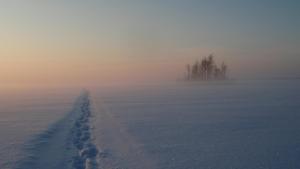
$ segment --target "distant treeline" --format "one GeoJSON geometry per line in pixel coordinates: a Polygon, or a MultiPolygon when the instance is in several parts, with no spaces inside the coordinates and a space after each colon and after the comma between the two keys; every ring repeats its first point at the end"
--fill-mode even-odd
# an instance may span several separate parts
{"type": "Polygon", "coordinates": [[[228,68],[226,64],[223,62],[220,66],[216,65],[215,61],[214,60],[214,56],[212,55],[207,56],[209,57],[205,57],[200,61],[195,61],[195,63],[191,65],[189,64],[187,64],[186,68],[187,72],[187,76],[186,79],[189,80],[201,80],[205,81],[210,80],[223,80],[227,79],[227,72],[228,68]]]}

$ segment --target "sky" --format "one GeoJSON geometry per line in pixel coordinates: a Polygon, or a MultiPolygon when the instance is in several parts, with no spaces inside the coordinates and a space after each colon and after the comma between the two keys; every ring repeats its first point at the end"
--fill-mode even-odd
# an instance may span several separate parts
{"type": "Polygon", "coordinates": [[[49,0],[42,1],[35,0],[0,0],[0,84],[79,84],[120,83],[146,81],[175,80],[184,76],[185,65],[210,54],[214,54],[219,63],[224,61],[229,65],[230,76],[234,78],[273,77],[300,77],[300,71],[300,1],[294,0],[178,0],[49,0]]]}

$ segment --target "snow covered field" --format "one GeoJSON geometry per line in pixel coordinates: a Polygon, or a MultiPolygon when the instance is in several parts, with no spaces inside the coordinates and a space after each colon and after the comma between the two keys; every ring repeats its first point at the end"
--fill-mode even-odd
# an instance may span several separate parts
{"type": "Polygon", "coordinates": [[[83,92],[79,90],[52,91],[33,91],[19,92],[1,91],[0,114],[0,169],[46,169],[50,168],[63,169],[71,168],[76,169],[98,168],[103,169],[228,169],[300,169],[300,80],[265,80],[261,81],[241,81],[222,83],[183,83],[164,85],[144,85],[127,88],[96,88],[83,92]]]}

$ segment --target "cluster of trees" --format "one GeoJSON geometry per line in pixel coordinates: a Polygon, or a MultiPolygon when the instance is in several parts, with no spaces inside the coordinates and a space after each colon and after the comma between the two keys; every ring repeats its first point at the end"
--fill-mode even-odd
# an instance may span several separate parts
{"type": "Polygon", "coordinates": [[[218,67],[214,60],[214,56],[212,55],[207,56],[209,57],[205,57],[200,61],[197,60],[194,64],[190,65],[189,63],[186,67],[187,71],[187,79],[190,80],[205,80],[203,81],[210,80],[223,80],[227,79],[227,72],[228,68],[226,64],[224,62],[218,67]]]}

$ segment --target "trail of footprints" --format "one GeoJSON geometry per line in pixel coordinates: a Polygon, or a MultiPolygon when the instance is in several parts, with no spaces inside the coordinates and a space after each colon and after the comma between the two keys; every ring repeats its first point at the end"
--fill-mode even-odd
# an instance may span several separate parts
{"type": "Polygon", "coordinates": [[[75,122],[72,130],[73,134],[72,142],[78,153],[73,157],[72,162],[72,167],[75,169],[96,169],[98,166],[96,158],[99,153],[97,147],[93,144],[91,136],[91,131],[90,120],[91,116],[90,103],[89,96],[90,95],[86,94],[83,98],[82,103],[79,109],[80,113],[79,117],[75,122]]]}

